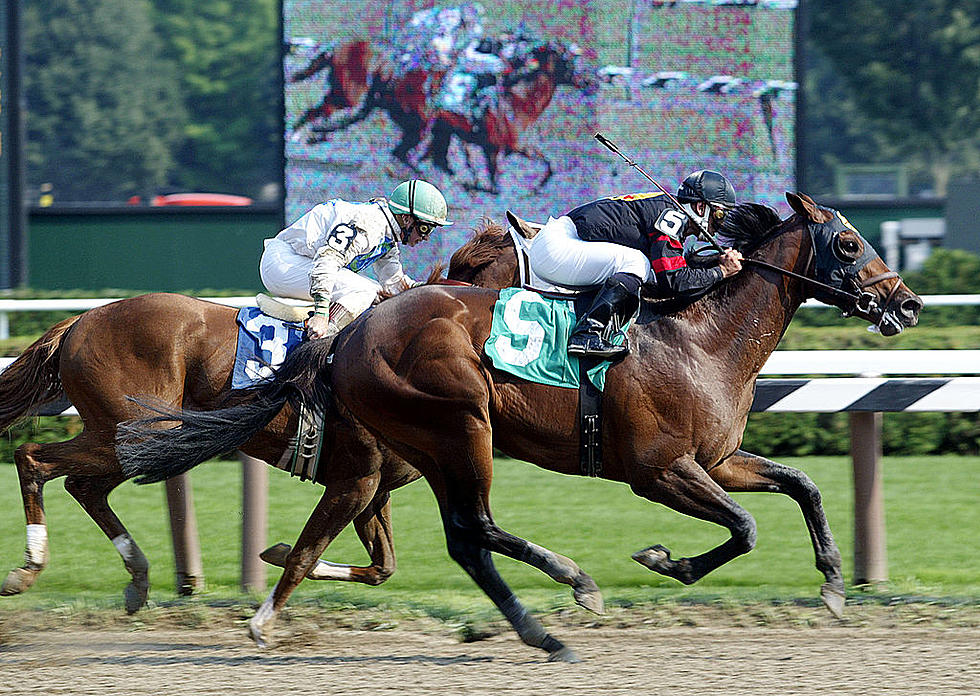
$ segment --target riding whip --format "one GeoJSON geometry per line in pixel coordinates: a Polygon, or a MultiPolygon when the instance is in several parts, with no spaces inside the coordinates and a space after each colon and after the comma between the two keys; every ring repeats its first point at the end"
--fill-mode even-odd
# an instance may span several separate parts
{"type": "Polygon", "coordinates": [[[723,250],[704,225],[679,203],[675,196],[657,182],[651,176],[632,160],[623,154],[617,146],[597,131],[593,137],[611,151],[619,156],[631,167],[635,169],[667,196],[669,200],[691,220],[696,225],[700,232],[703,239],[709,243],[718,253],[723,253],[723,250]]]}

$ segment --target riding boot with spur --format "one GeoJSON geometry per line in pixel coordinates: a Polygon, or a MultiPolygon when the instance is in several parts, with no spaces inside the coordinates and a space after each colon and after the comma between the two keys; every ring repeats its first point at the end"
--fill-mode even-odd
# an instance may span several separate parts
{"type": "Polygon", "coordinates": [[[641,280],[635,276],[627,273],[616,273],[605,281],[587,312],[581,317],[572,332],[568,342],[568,354],[580,357],[589,357],[610,360],[624,357],[630,352],[624,338],[622,345],[615,345],[611,340],[629,321],[636,313],[639,307],[641,280]]]}

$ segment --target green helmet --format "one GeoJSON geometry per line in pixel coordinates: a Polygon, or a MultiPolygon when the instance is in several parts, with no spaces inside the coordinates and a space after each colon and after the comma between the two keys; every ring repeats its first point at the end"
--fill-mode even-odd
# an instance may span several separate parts
{"type": "Polygon", "coordinates": [[[399,184],[392,193],[388,201],[388,206],[393,213],[400,214],[410,214],[422,221],[441,226],[452,225],[447,219],[448,209],[445,198],[435,186],[423,180],[413,179],[399,184]]]}

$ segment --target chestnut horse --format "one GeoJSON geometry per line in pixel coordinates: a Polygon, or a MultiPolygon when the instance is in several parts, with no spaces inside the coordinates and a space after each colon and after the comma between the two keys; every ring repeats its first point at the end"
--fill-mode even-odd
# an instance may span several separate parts
{"type": "Polygon", "coordinates": [[[497,174],[500,155],[519,154],[542,164],[544,171],[536,189],[544,185],[552,176],[551,164],[538,148],[519,145],[519,136],[537,120],[550,103],[558,85],[569,85],[592,94],[598,87],[598,81],[579,67],[577,49],[557,40],[539,43],[528,51],[514,71],[504,75],[500,103],[484,112],[478,122],[471,122],[464,116],[443,110],[433,110],[428,98],[437,94],[446,71],[426,71],[419,68],[395,70],[391,61],[384,61],[370,69],[371,49],[365,42],[357,42],[358,50],[345,46],[312,61],[309,67],[292,77],[291,81],[303,79],[329,64],[332,68],[329,89],[319,104],[307,110],[293,126],[294,138],[313,118],[324,121],[311,127],[308,143],[323,142],[329,133],[347,128],[365,119],[377,109],[384,111],[402,133],[391,153],[394,157],[414,171],[418,168],[409,158],[409,153],[420,144],[430,126],[432,134],[432,143],[423,157],[432,159],[436,166],[452,174],[448,160],[448,151],[452,135],[481,147],[486,157],[489,185],[482,185],[475,171],[469,188],[497,192],[497,174]],[[359,100],[356,109],[332,122],[326,119],[339,108],[348,108],[354,95],[359,100]],[[366,86],[360,79],[370,71],[366,86]]]}
{"type": "MultiPolygon", "coordinates": [[[[288,357],[273,379],[237,406],[211,413],[190,413],[148,404],[158,414],[120,426],[117,451],[125,473],[145,483],[165,479],[247,439],[292,399],[319,406],[329,417],[372,432],[425,476],[438,501],[450,554],[498,607],[526,644],[544,649],[553,660],[575,660],[575,655],[530,615],[497,572],[490,553],[496,552],[530,564],[572,588],[577,603],[599,613],[604,605],[597,585],[573,561],[504,531],[494,523],[489,503],[493,448],[553,471],[579,475],[577,390],[527,382],[495,369],[483,352],[499,292],[480,288],[452,288],[430,285],[402,293],[361,316],[341,333],[332,349],[317,341],[302,345],[288,357]]],[[[824,582],[820,595],[830,611],[839,616],[845,602],[841,560],[814,483],[802,472],[739,449],[758,374],[805,298],[811,295],[873,323],[886,336],[915,325],[922,302],[881,259],[844,217],[799,194],[786,194],[794,214],[783,222],[767,207],[744,203],[729,213],[731,221],[756,238],[745,250],[747,267],[686,308],[653,321],[643,317],[628,331],[633,352],[606,373],[602,434],[603,478],[628,483],[635,493],[686,514],[724,526],[730,539],[697,557],[674,559],[666,547],[656,544],[635,553],[632,558],[652,570],[688,584],[754,547],[757,530],[752,516],[727,494],[732,491],[780,492],[791,496],[801,508],[824,582]]],[[[249,624],[252,637],[262,645],[284,603],[334,537],[373,499],[385,475],[382,461],[352,453],[325,482],[325,492],[288,557],[282,577],[249,624]]]]}
{"type": "Polygon", "coordinates": [[[580,68],[578,50],[562,41],[550,41],[535,46],[526,57],[524,65],[515,66],[515,71],[503,76],[503,91],[498,103],[489,107],[475,120],[457,113],[441,110],[434,113],[431,123],[431,141],[425,157],[430,158],[437,167],[452,174],[447,155],[453,135],[463,142],[467,165],[470,161],[467,144],[476,145],[483,151],[487,169],[487,184],[482,184],[476,170],[472,171],[473,181],[465,185],[470,189],[499,194],[497,179],[501,156],[520,155],[540,165],[543,170],[541,177],[531,190],[537,192],[552,178],[552,167],[546,156],[537,147],[520,144],[520,135],[535,123],[550,103],[558,86],[567,85],[592,95],[598,88],[598,81],[580,68]]]}
{"type": "MultiPolygon", "coordinates": [[[[42,492],[46,482],[64,476],[66,489],[117,547],[132,578],[124,593],[126,610],[132,614],[145,604],[149,585],[147,559],[108,503],[108,494],[124,480],[113,449],[117,424],[142,413],[125,395],[141,393],[163,402],[192,409],[210,409],[223,402],[230,392],[237,336],[236,309],[179,295],[149,294],[105,305],[55,324],[0,374],[0,432],[47,404],[69,399],[80,415],[84,430],[71,440],[50,444],[26,443],[16,450],[15,459],[24,506],[28,537],[25,564],[10,571],[0,588],[0,595],[17,595],[32,586],[48,563],[47,531],[42,492]]],[[[371,559],[371,566],[358,567],[322,562],[310,577],[380,584],[395,570],[388,491],[416,479],[419,474],[364,431],[335,425],[325,436],[336,448],[366,451],[369,456],[385,462],[385,476],[373,501],[355,516],[354,526],[371,559]]],[[[449,275],[467,282],[501,288],[518,282],[516,258],[508,233],[487,219],[474,237],[453,256],[449,275]]],[[[240,445],[242,452],[271,463],[280,461],[298,425],[294,410],[288,406],[261,431],[240,445]]],[[[261,554],[268,562],[282,564],[288,547],[276,546],[261,554]]]]}

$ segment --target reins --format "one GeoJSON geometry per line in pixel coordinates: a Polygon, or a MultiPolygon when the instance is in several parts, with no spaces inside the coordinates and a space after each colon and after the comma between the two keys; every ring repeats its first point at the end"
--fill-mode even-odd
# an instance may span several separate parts
{"type": "MultiPolygon", "coordinates": [[[[901,281],[899,274],[894,271],[888,271],[874,276],[856,284],[858,294],[835,287],[811,277],[753,258],[743,258],[742,265],[752,265],[776,272],[782,275],[796,279],[815,287],[819,288],[831,296],[853,302],[855,310],[869,313],[876,305],[874,296],[864,290],[882,281],[893,278],[898,279],[889,292],[882,307],[882,312],[876,325],[880,329],[886,315],[883,308],[888,306],[897,291],[901,281]]],[[[812,261],[814,252],[811,248],[811,258],[807,263],[807,267],[812,261]]],[[[844,316],[849,316],[852,312],[844,310],[844,316]]]]}

